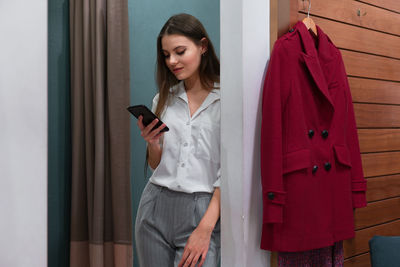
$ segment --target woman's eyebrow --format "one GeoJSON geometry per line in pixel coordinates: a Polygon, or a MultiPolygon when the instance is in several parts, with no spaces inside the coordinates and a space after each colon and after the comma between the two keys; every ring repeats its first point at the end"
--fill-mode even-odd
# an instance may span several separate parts
{"type": "MultiPolygon", "coordinates": [[[[174,51],[180,48],[186,48],[186,46],[182,45],[176,47],[172,50],[174,51]]],[[[169,53],[168,52],[168,51],[163,49],[162,51],[165,52],[169,53]]]]}
{"type": "Polygon", "coordinates": [[[176,50],[180,48],[186,48],[186,46],[181,45],[176,47],[172,50],[176,50]]]}

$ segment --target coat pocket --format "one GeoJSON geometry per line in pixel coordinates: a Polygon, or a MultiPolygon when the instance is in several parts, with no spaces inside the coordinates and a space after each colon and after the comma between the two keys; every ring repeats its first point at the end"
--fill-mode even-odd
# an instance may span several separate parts
{"type": "Polygon", "coordinates": [[[349,152],[346,146],[342,145],[334,145],[334,149],[336,157],[337,162],[349,168],[351,168],[351,161],[349,152]]]}
{"type": "Polygon", "coordinates": [[[306,149],[296,151],[287,153],[283,158],[283,175],[293,172],[309,168],[312,164],[311,163],[311,154],[310,150],[306,149]]]}

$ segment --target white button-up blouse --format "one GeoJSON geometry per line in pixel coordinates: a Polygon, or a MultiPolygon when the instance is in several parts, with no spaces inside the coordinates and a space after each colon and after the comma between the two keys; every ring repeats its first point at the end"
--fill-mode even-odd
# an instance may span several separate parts
{"type": "MultiPolygon", "coordinates": [[[[172,190],[190,193],[197,192],[213,192],[215,187],[219,187],[220,183],[220,89],[212,89],[202,104],[191,118],[188,100],[183,81],[182,81],[170,89],[172,93],[162,114],[160,119],[168,126],[170,130],[164,133],[162,145],[162,154],[160,162],[150,178],[150,181],[155,184],[166,187],[172,190]]],[[[152,109],[154,113],[158,102],[159,95],[154,96],[152,109]]]]}

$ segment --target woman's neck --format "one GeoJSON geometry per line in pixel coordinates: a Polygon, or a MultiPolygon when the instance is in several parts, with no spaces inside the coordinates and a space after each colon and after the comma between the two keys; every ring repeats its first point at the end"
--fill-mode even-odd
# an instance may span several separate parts
{"type": "Polygon", "coordinates": [[[197,74],[196,76],[193,77],[193,76],[185,80],[184,79],[185,90],[188,91],[194,92],[203,90],[207,90],[209,88],[204,88],[200,80],[200,78],[197,74]]]}

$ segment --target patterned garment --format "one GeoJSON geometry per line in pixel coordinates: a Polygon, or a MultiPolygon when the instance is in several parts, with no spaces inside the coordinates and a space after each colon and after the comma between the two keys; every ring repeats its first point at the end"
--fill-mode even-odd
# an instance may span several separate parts
{"type": "Polygon", "coordinates": [[[299,252],[278,252],[278,266],[281,267],[344,267],[343,241],[339,241],[332,246],[322,248],[299,252]]]}

